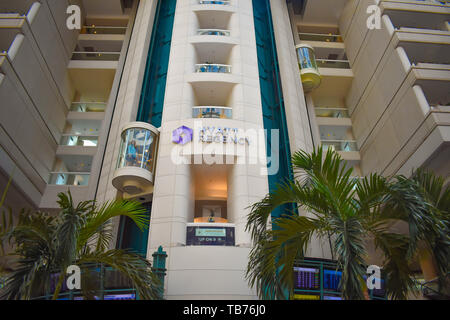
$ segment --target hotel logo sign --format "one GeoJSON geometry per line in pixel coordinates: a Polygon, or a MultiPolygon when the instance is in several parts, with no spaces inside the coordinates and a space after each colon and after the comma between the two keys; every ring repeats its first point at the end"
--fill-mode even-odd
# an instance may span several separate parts
{"type": "Polygon", "coordinates": [[[172,134],[172,142],[177,144],[184,145],[192,141],[193,137],[193,130],[190,128],[185,126],[181,126],[173,131],[172,134]]]}
{"type": "MultiPolygon", "coordinates": [[[[205,143],[232,143],[241,145],[250,144],[250,139],[246,136],[239,135],[240,130],[238,128],[218,127],[210,126],[197,128],[198,138],[198,142],[205,143]]],[[[194,140],[193,139],[194,131],[190,128],[185,126],[181,126],[172,132],[172,142],[176,144],[184,145],[194,140]]]]}
{"type": "Polygon", "coordinates": [[[237,128],[229,126],[211,126],[208,122],[206,125],[203,121],[195,120],[193,124],[188,127],[183,125],[169,132],[168,139],[172,144],[170,152],[171,161],[176,165],[186,164],[209,165],[217,164],[238,165],[253,165],[264,176],[277,174],[279,170],[279,153],[280,149],[279,140],[279,130],[275,129],[269,130],[265,130],[261,128],[237,128]],[[270,144],[266,142],[270,137],[270,144]]]}
{"type": "Polygon", "coordinates": [[[199,130],[199,142],[210,143],[232,143],[241,145],[250,144],[250,139],[246,136],[239,136],[239,129],[235,128],[219,127],[201,127],[199,130]]]}

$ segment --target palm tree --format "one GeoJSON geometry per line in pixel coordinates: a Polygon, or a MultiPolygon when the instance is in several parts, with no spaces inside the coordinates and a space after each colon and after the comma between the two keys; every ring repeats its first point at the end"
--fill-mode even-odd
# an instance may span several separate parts
{"type": "Polygon", "coordinates": [[[292,160],[296,180],[277,185],[276,190],[251,207],[246,229],[250,231],[254,245],[249,257],[246,276],[251,286],[256,288],[261,298],[286,299],[293,294],[293,269],[296,259],[303,259],[313,236],[321,240],[329,241],[331,250],[342,272],[341,288],[343,299],[364,299],[366,267],[366,261],[368,257],[368,245],[371,241],[384,257],[382,267],[386,276],[387,292],[393,299],[405,299],[410,291],[414,291],[415,285],[409,263],[413,259],[417,241],[425,238],[425,234],[432,228],[437,235],[443,236],[445,233],[435,225],[439,218],[433,204],[425,201],[425,197],[417,196],[412,183],[405,183],[409,179],[398,177],[391,181],[375,173],[362,179],[352,177],[353,169],[348,167],[337,153],[329,149],[324,156],[322,147],[310,154],[300,151],[294,154],[292,160]],[[272,210],[292,203],[307,215],[298,215],[296,211],[292,212],[285,210],[284,215],[272,221],[272,229],[269,225],[272,210]],[[392,231],[392,226],[400,221],[406,221],[410,227],[409,235],[392,231]]]}
{"type": "Polygon", "coordinates": [[[450,254],[450,186],[446,186],[444,178],[436,176],[431,172],[419,168],[409,179],[403,176],[396,176],[386,200],[385,210],[390,211],[391,215],[407,223],[409,228],[410,242],[407,253],[408,259],[413,257],[419,260],[426,280],[433,280],[437,279],[442,289],[448,292],[440,292],[449,296],[448,287],[448,281],[450,254]]]}
{"type": "Polygon", "coordinates": [[[58,203],[61,209],[58,215],[54,216],[41,212],[31,213],[24,211],[20,213],[16,226],[4,227],[7,231],[1,240],[8,240],[14,244],[16,258],[14,271],[9,274],[0,299],[29,299],[35,297],[38,292],[48,292],[52,276],[58,275],[57,285],[53,293],[53,300],[58,298],[67,268],[74,263],[82,269],[82,292],[85,298],[93,298],[93,291],[88,284],[89,272],[87,268],[87,264],[104,264],[118,271],[131,281],[142,299],[158,299],[160,295],[160,281],[151,271],[151,264],[144,258],[134,253],[118,249],[109,249],[112,234],[111,219],[120,216],[126,216],[132,219],[141,230],[146,227],[147,220],[144,208],[137,202],[119,200],[106,203],[98,207],[94,201],[84,201],[75,206],[70,192],[58,194],[58,203]]]}

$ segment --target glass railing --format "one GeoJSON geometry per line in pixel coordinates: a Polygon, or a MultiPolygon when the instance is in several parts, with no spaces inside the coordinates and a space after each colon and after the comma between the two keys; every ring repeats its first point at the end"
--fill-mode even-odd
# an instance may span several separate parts
{"type": "Polygon", "coordinates": [[[75,112],[104,112],[106,107],[106,103],[102,102],[72,102],[70,109],[70,111],[75,112]]]}
{"type": "Polygon", "coordinates": [[[349,118],[349,114],[347,109],[345,108],[315,108],[315,111],[316,117],[320,117],[339,118],[349,118]]]}
{"type": "Polygon", "coordinates": [[[226,5],[230,5],[230,1],[224,1],[208,0],[199,0],[199,3],[202,4],[213,4],[226,5]]]}
{"type": "Polygon", "coordinates": [[[326,34],[306,33],[299,33],[299,36],[300,40],[307,41],[329,42],[343,42],[343,40],[341,36],[340,35],[326,34]]]}
{"type": "Polygon", "coordinates": [[[91,61],[89,60],[100,61],[118,61],[120,57],[120,52],[73,52],[72,59],[73,60],[83,60],[91,61]]]}
{"type": "Polygon", "coordinates": [[[98,144],[98,136],[80,135],[67,134],[63,134],[61,140],[60,145],[65,146],[77,146],[92,147],[96,147],[98,144]]]}
{"type": "Polygon", "coordinates": [[[52,172],[50,175],[49,184],[52,185],[60,185],[81,186],[87,186],[89,182],[89,180],[90,174],[86,172],[52,172]]]}
{"type": "MultiPolygon", "coordinates": [[[[103,264],[83,264],[80,266],[82,278],[86,272],[86,278],[88,278],[93,297],[90,299],[101,300],[136,300],[136,293],[131,280],[118,270],[114,269],[107,265],[103,264]]],[[[30,300],[51,300],[54,292],[57,286],[60,274],[58,271],[50,275],[47,292],[43,289],[38,289],[34,296],[30,300]]],[[[57,300],[84,300],[83,293],[79,290],[70,290],[67,285],[67,281],[63,281],[61,286],[60,293],[57,300]]]]}
{"type": "Polygon", "coordinates": [[[333,149],[336,151],[342,151],[347,152],[354,151],[358,151],[357,145],[356,141],[352,140],[322,140],[321,142],[324,150],[333,149]]]}
{"type": "Polygon", "coordinates": [[[341,60],[321,59],[316,59],[317,65],[320,68],[332,68],[347,69],[351,69],[350,64],[348,60],[341,60]]]}
{"type": "Polygon", "coordinates": [[[83,34],[110,34],[108,35],[116,34],[123,35],[126,33],[127,27],[123,27],[105,26],[84,26],[81,31],[80,33],[83,34]]]}
{"type": "Polygon", "coordinates": [[[207,107],[202,106],[200,107],[193,107],[193,118],[213,118],[228,119],[232,119],[232,108],[226,107],[209,106],[207,107]]]}
{"type": "Polygon", "coordinates": [[[195,72],[200,73],[231,73],[231,66],[229,65],[215,64],[199,64],[195,65],[195,72]]]}
{"type": "Polygon", "coordinates": [[[197,31],[197,35],[205,35],[222,36],[230,36],[231,32],[227,30],[215,29],[200,29],[197,31]]]}

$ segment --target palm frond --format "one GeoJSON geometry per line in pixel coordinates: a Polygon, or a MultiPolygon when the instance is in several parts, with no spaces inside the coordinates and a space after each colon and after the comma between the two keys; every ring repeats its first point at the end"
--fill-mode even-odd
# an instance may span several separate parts
{"type": "Polygon", "coordinates": [[[58,203],[61,207],[61,211],[58,216],[59,220],[58,226],[54,236],[54,240],[56,243],[57,250],[55,259],[60,263],[62,268],[63,268],[69,265],[76,259],[77,251],[77,240],[81,230],[86,220],[86,215],[94,209],[94,201],[86,201],[80,202],[75,208],[70,191],[66,193],[58,193],[58,203]]]}
{"type": "Polygon", "coordinates": [[[272,236],[273,240],[269,245],[270,248],[279,252],[276,263],[278,274],[278,278],[283,287],[289,294],[291,296],[293,295],[294,265],[296,260],[303,259],[311,240],[312,236],[319,230],[324,228],[320,220],[301,216],[288,216],[278,219],[276,222],[276,227],[272,232],[272,236]]]}
{"type": "Polygon", "coordinates": [[[431,234],[435,234],[438,228],[438,222],[431,213],[434,211],[433,205],[425,200],[423,196],[418,192],[416,184],[409,179],[403,176],[397,176],[391,185],[387,196],[383,210],[391,213],[385,215],[391,214],[408,223],[410,240],[409,243],[408,258],[412,258],[417,250],[418,244],[421,241],[427,241],[427,239],[431,234]]]}
{"type": "Polygon", "coordinates": [[[265,300],[278,299],[285,299],[284,291],[277,276],[277,266],[276,262],[278,253],[275,247],[269,247],[271,239],[270,231],[266,231],[264,236],[262,234],[252,248],[249,256],[246,274],[246,279],[251,287],[256,289],[257,294],[260,298],[265,300]]]}
{"type": "Polygon", "coordinates": [[[93,237],[96,236],[96,248],[99,250],[105,249],[106,250],[109,245],[108,241],[112,239],[110,222],[114,217],[125,216],[133,220],[134,222],[141,231],[148,227],[148,216],[144,207],[140,203],[133,201],[127,201],[121,200],[106,203],[101,206],[99,210],[95,209],[87,218],[85,223],[81,229],[78,237],[77,250],[78,252],[91,241],[93,237]]]}
{"type": "Polygon", "coordinates": [[[1,214],[0,235],[0,251],[2,255],[5,255],[5,243],[9,235],[13,228],[13,217],[12,210],[10,209],[8,210],[2,210],[1,214]]]}
{"type": "Polygon", "coordinates": [[[407,235],[387,232],[378,232],[374,234],[375,247],[381,249],[384,255],[383,269],[384,275],[385,273],[387,295],[391,298],[397,300],[403,300],[407,298],[409,293],[416,291],[416,287],[414,282],[412,270],[409,268],[407,255],[409,238],[407,235]]]}
{"type": "Polygon", "coordinates": [[[346,300],[364,299],[363,289],[361,285],[366,271],[364,267],[367,254],[364,244],[364,237],[366,234],[362,225],[358,218],[359,217],[350,217],[345,220],[337,219],[333,219],[330,222],[331,226],[335,231],[336,238],[334,244],[337,257],[338,266],[342,269],[342,277],[341,284],[343,296],[346,300]]]}

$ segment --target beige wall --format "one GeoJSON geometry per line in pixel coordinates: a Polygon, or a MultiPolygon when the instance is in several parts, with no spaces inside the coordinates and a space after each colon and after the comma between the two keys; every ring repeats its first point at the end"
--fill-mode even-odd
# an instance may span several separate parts
{"type": "MultiPolygon", "coordinates": [[[[372,0],[349,1],[340,22],[340,27],[355,77],[346,99],[352,119],[354,134],[360,149],[362,174],[377,172],[387,175],[399,173],[410,174],[412,169],[423,165],[437,149],[429,150],[418,159],[418,150],[425,152],[426,148],[420,147],[437,126],[446,126],[446,122],[433,122],[432,111],[420,85],[431,86],[430,81],[440,81],[440,86],[449,83],[450,71],[445,65],[413,64],[410,59],[437,59],[441,61],[435,51],[438,43],[442,46],[447,45],[448,31],[439,31],[408,29],[395,30],[388,15],[382,15],[382,29],[369,30],[366,26],[367,14],[365,10],[372,0]],[[413,44],[422,52],[416,57],[413,50],[407,51],[413,44]],[[428,50],[428,58],[422,54],[428,50]],[[423,42],[423,47],[418,47],[419,42],[423,42]],[[414,156],[415,160],[409,159],[414,156]]],[[[388,4],[401,9],[405,15],[410,10],[418,10],[423,7],[413,3],[402,5],[388,4]]],[[[448,175],[450,171],[450,166],[446,169],[440,169],[448,175]]],[[[429,7],[437,12],[443,8],[429,7]]],[[[382,9],[389,5],[383,2],[382,9]]],[[[441,148],[442,144],[436,144],[436,148],[441,148]]],[[[440,47],[446,52],[446,48],[440,47]]]]}
{"type": "MultiPolygon", "coordinates": [[[[7,54],[0,65],[0,112],[4,113],[0,117],[0,141],[6,156],[16,165],[15,181],[32,200],[35,206],[39,206],[40,198],[44,192],[49,175],[52,168],[57,146],[61,133],[64,128],[69,102],[73,93],[67,74],[66,67],[70,57],[65,47],[71,43],[68,39],[65,44],[59,32],[60,26],[55,24],[52,13],[49,8],[56,10],[61,9],[51,7],[46,1],[41,4],[35,2],[31,8],[23,24],[15,29],[0,29],[0,33],[12,32],[16,35],[7,54]]],[[[70,30],[71,39],[75,38],[78,32],[70,30]]],[[[1,162],[3,168],[7,167],[6,162],[1,162]]]]}

